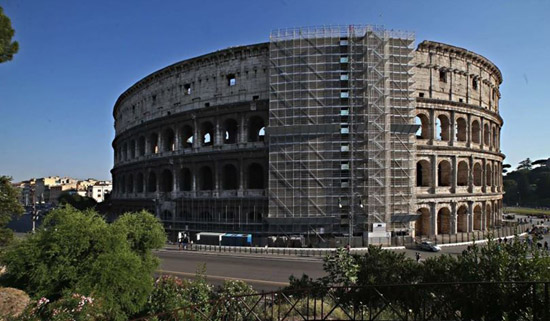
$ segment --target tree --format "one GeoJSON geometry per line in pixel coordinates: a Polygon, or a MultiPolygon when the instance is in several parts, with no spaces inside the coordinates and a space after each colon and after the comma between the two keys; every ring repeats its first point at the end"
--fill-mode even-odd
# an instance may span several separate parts
{"type": "Polygon", "coordinates": [[[79,210],[83,210],[91,208],[94,208],[97,204],[97,203],[93,198],[85,197],[82,196],[77,194],[71,194],[66,192],[61,194],[58,198],[58,202],[63,205],[68,204],[75,208],[79,210]]]}
{"type": "Polygon", "coordinates": [[[12,41],[15,32],[11,25],[11,20],[3,13],[3,9],[4,8],[0,7],[0,63],[12,60],[14,54],[18,53],[19,45],[17,41],[12,41]]]}
{"type": "Polygon", "coordinates": [[[3,278],[4,283],[24,290],[35,298],[44,296],[52,300],[56,300],[72,293],[78,293],[91,296],[101,301],[102,312],[112,320],[125,320],[142,309],[153,288],[153,274],[159,262],[153,256],[150,250],[163,246],[165,239],[162,226],[152,215],[145,212],[124,214],[119,221],[109,225],[93,210],[80,211],[70,206],[48,212],[42,225],[36,233],[10,247],[0,258],[0,263],[6,267],[7,271],[3,278]],[[137,223],[138,227],[128,225],[137,223]]]}
{"type": "Polygon", "coordinates": [[[13,232],[5,227],[12,219],[14,215],[20,215],[25,211],[19,201],[19,191],[12,186],[11,182],[11,178],[6,176],[0,176],[0,245],[5,245],[9,243],[13,238],[13,232]]]}
{"type": "Polygon", "coordinates": [[[532,166],[532,162],[531,162],[530,158],[526,158],[525,160],[519,162],[519,166],[517,168],[518,170],[522,169],[526,169],[530,170],[532,166]]]}

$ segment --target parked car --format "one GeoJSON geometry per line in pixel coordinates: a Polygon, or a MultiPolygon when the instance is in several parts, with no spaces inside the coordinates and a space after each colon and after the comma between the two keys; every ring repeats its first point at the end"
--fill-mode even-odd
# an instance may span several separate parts
{"type": "Polygon", "coordinates": [[[436,252],[437,252],[441,250],[441,248],[432,242],[424,241],[418,245],[421,250],[436,252]]]}
{"type": "Polygon", "coordinates": [[[508,214],[504,216],[504,219],[512,220],[515,219],[515,215],[513,214],[508,214]]]}

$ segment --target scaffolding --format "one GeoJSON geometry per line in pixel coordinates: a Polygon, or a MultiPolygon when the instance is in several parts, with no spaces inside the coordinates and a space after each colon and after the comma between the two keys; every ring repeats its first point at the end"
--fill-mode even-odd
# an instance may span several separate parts
{"type": "Polygon", "coordinates": [[[414,33],[389,31],[377,26],[331,26],[277,30],[272,32],[270,38],[270,98],[268,135],[269,143],[269,188],[268,221],[271,232],[285,231],[289,233],[354,233],[366,231],[371,223],[384,222],[391,226],[392,214],[409,214],[414,201],[413,184],[414,145],[413,134],[414,105],[411,73],[414,50],[414,33]]]}

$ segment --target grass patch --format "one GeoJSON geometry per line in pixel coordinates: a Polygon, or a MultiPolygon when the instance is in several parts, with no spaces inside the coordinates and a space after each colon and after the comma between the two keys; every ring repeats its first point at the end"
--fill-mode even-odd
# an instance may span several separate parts
{"type": "Polygon", "coordinates": [[[506,214],[510,213],[515,214],[528,215],[540,217],[546,216],[550,216],[550,210],[540,209],[531,208],[519,207],[505,207],[502,211],[506,214]]]}

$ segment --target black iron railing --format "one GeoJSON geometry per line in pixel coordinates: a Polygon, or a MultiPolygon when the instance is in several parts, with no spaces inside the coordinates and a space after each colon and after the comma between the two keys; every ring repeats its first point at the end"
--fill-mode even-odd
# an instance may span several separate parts
{"type": "Polygon", "coordinates": [[[549,282],[472,282],[468,283],[403,284],[395,285],[376,285],[360,287],[320,287],[288,291],[280,291],[222,298],[198,305],[191,305],[153,315],[145,316],[134,320],[264,320],[276,321],[291,320],[398,320],[402,321],[453,320],[477,320],[481,321],[508,320],[550,321],[549,282]]]}

